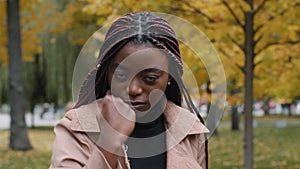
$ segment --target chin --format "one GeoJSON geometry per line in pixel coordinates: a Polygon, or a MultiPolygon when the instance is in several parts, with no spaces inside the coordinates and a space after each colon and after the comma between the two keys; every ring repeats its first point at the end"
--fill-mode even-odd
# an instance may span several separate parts
{"type": "Polygon", "coordinates": [[[145,109],[147,108],[143,109],[133,109],[135,112],[137,117],[146,115],[149,111],[149,109],[145,109]]]}
{"type": "Polygon", "coordinates": [[[163,112],[164,111],[159,111],[159,110],[152,107],[151,109],[147,108],[149,109],[139,110],[135,110],[136,116],[136,118],[137,122],[144,123],[150,122],[158,118],[163,112]]]}

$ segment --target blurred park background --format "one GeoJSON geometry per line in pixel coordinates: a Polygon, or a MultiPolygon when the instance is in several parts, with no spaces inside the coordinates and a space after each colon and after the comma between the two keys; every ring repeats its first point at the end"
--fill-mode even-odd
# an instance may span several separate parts
{"type": "MultiPolygon", "coordinates": [[[[50,164],[52,143],[54,138],[53,127],[64,114],[68,106],[74,101],[72,97],[72,82],[74,65],[81,49],[90,36],[107,22],[112,20],[129,12],[142,11],[152,11],[173,14],[189,21],[205,34],[214,46],[221,59],[225,72],[227,88],[224,114],[214,135],[209,138],[210,165],[211,169],[236,168],[261,168],[296,169],[300,168],[300,35],[300,0],[294,0],[155,0],[151,1],[135,0],[0,0],[0,169],[48,168],[50,164]],[[20,34],[18,44],[18,30],[20,34]]],[[[210,97],[215,91],[218,85],[210,80],[205,67],[193,51],[181,43],[181,52],[184,60],[192,70],[197,82],[196,87],[200,89],[195,95],[193,87],[188,88],[193,96],[200,93],[200,97],[193,97],[194,103],[205,118],[210,107],[213,103],[210,97]]]]}

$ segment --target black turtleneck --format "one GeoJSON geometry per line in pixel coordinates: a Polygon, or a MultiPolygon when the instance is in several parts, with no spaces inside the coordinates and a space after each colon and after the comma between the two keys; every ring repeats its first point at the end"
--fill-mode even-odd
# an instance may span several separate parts
{"type": "Polygon", "coordinates": [[[126,142],[127,149],[127,153],[130,165],[132,169],[166,169],[166,139],[164,117],[162,113],[158,118],[153,121],[146,123],[138,123],[136,122],[134,130],[129,138],[126,142]]]}

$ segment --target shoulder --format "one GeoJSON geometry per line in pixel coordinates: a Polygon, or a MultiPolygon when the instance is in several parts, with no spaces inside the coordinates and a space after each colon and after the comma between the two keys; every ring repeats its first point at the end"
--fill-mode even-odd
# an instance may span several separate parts
{"type": "Polygon", "coordinates": [[[100,113],[101,109],[101,101],[99,100],[86,105],[81,106],[78,108],[69,110],[65,115],[59,122],[57,125],[58,126],[62,125],[69,129],[73,131],[80,132],[98,132],[100,131],[96,117],[97,114],[100,113]]]}
{"type": "Polygon", "coordinates": [[[205,125],[201,123],[199,119],[196,115],[192,113],[188,110],[179,106],[172,102],[168,101],[166,105],[165,111],[164,114],[166,119],[167,127],[170,129],[174,128],[175,131],[180,130],[178,131],[184,132],[188,135],[189,134],[195,134],[204,133],[208,133],[209,131],[205,126],[205,125]]]}
{"type": "Polygon", "coordinates": [[[168,145],[168,149],[169,149],[175,146],[176,148],[181,147],[186,149],[187,148],[198,147],[199,145],[198,144],[202,137],[205,139],[205,134],[210,132],[209,131],[204,124],[202,124],[196,115],[185,109],[178,106],[171,102],[168,102],[164,114],[165,115],[167,131],[166,132],[168,145]]]}

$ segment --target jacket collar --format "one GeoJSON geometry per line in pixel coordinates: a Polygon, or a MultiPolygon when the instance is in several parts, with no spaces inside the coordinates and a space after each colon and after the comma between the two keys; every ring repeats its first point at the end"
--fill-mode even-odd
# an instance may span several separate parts
{"type": "MultiPolygon", "coordinates": [[[[178,106],[172,102],[168,101],[164,113],[166,119],[167,135],[169,146],[167,147],[174,145],[183,139],[188,135],[199,134],[204,133],[208,133],[209,131],[200,121],[195,115],[191,113],[187,110],[178,106]]],[[[101,100],[97,100],[87,105],[82,106],[76,109],[74,109],[66,114],[66,118],[71,119],[71,130],[81,132],[100,132],[99,126],[96,117],[97,112],[101,112],[102,104],[101,100]]]]}

